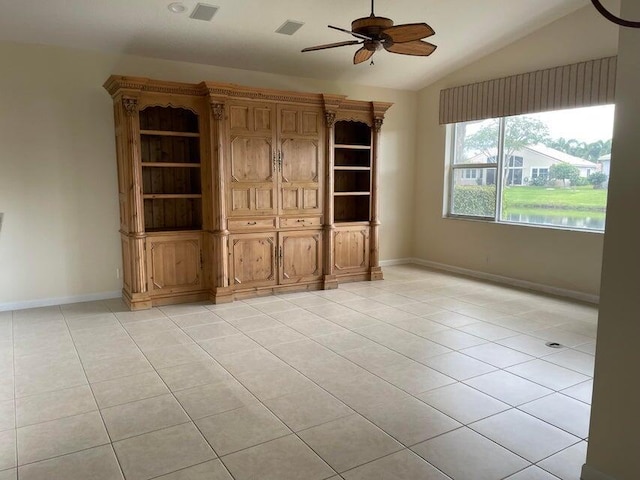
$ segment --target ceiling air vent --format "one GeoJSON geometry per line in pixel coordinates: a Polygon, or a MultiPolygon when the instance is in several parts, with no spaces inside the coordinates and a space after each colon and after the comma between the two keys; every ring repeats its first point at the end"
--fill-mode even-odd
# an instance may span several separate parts
{"type": "Polygon", "coordinates": [[[200,20],[206,21],[210,21],[218,10],[220,7],[205,4],[201,3],[198,3],[193,11],[190,16],[190,18],[200,20]]]}
{"type": "Polygon", "coordinates": [[[304,24],[303,22],[293,21],[288,19],[285,23],[276,30],[276,33],[287,35],[292,35],[298,31],[304,24]]]}

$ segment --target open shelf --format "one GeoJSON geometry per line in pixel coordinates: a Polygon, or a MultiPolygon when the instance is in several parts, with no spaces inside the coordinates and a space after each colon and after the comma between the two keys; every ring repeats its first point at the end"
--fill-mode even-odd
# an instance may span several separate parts
{"type": "Polygon", "coordinates": [[[147,107],[140,112],[140,128],[141,132],[148,131],[165,134],[174,134],[182,133],[199,134],[199,126],[198,117],[193,111],[182,108],[155,106],[157,107],[147,107]]]}
{"type": "Polygon", "coordinates": [[[142,135],[140,141],[142,163],[200,163],[200,143],[198,138],[192,137],[180,137],[149,135],[142,135]]]}
{"type": "Polygon", "coordinates": [[[336,223],[351,222],[366,222],[370,220],[370,194],[362,194],[360,195],[338,195],[334,196],[334,218],[336,223]]]}
{"type": "Polygon", "coordinates": [[[147,167],[142,170],[143,190],[143,194],[201,194],[200,169],[194,168],[184,168],[174,167],[170,168],[158,167],[147,167]]]}
{"type": "Polygon", "coordinates": [[[334,193],[337,194],[344,192],[370,192],[371,184],[370,170],[336,170],[334,173],[334,193]]]}
{"type": "Polygon", "coordinates": [[[354,146],[371,147],[371,128],[365,123],[354,121],[337,121],[335,124],[335,146],[339,145],[353,148],[354,146]]]}
{"type": "Polygon", "coordinates": [[[339,121],[335,123],[333,184],[334,208],[334,222],[343,223],[369,222],[371,213],[371,177],[372,155],[371,142],[372,136],[370,127],[366,123],[349,121],[339,121]]]}
{"type": "Polygon", "coordinates": [[[144,198],[145,231],[164,231],[191,230],[200,230],[202,226],[202,204],[200,198],[173,198],[169,199],[161,198],[144,198]]]}
{"type": "Polygon", "coordinates": [[[184,132],[174,131],[152,130],[141,130],[141,135],[165,136],[174,137],[179,137],[200,138],[200,133],[184,132]]]}
{"type": "Polygon", "coordinates": [[[342,167],[346,166],[359,167],[370,167],[371,163],[371,153],[370,149],[360,149],[352,150],[341,148],[336,148],[334,151],[334,163],[335,167],[342,167]]]}
{"type": "Polygon", "coordinates": [[[142,166],[142,186],[144,205],[145,230],[152,231],[200,230],[202,226],[201,161],[199,125],[197,114],[187,109],[168,107],[147,107],[140,112],[140,147],[142,166]]]}

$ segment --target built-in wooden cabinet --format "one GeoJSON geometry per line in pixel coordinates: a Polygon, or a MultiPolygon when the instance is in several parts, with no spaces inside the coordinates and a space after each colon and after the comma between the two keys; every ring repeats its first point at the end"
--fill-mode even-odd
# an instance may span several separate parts
{"type": "Polygon", "coordinates": [[[157,305],[207,299],[218,303],[283,290],[336,288],[340,282],[383,278],[378,261],[378,204],[377,171],[380,128],[389,103],[352,101],[343,96],[266,90],[206,82],[191,84],[157,81],[144,78],[111,76],[104,85],[114,100],[114,107],[123,264],[123,297],[133,310],[157,305]]]}

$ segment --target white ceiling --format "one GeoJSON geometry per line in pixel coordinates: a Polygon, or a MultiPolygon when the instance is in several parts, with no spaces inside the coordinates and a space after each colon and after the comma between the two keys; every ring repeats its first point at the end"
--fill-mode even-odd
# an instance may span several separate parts
{"type": "Polygon", "coordinates": [[[343,81],[368,85],[412,90],[422,88],[448,73],[485,55],[587,4],[589,0],[376,0],[376,15],[392,18],[396,24],[425,21],[435,29],[436,35],[428,40],[440,47],[431,57],[410,57],[381,51],[375,54],[373,67],[367,62],[354,66],[351,61],[357,45],[323,51],[300,53],[301,48],[353,39],[349,35],[326,28],[328,24],[349,28],[351,20],[370,14],[369,0],[209,0],[202,2],[220,6],[219,10],[211,22],[193,20],[188,17],[197,0],[182,0],[188,12],[174,15],[166,6],[173,0],[0,0],[0,40],[44,44],[153,57],[290,75],[343,81]],[[273,32],[287,19],[305,22],[304,26],[292,37],[273,32]]]}

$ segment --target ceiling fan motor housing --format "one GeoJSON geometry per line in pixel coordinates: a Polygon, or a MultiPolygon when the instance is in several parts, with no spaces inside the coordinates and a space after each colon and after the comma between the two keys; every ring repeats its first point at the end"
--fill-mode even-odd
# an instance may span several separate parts
{"type": "Polygon", "coordinates": [[[372,16],[357,19],[352,22],[352,31],[364,35],[368,36],[374,39],[380,40],[382,39],[381,34],[384,30],[393,26],[394,22],[390,18],[372,16]]]}

